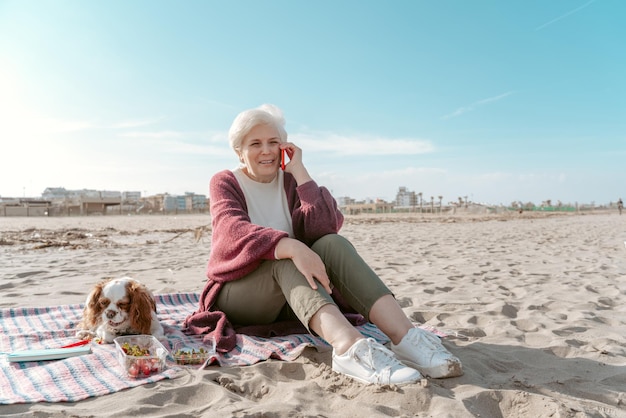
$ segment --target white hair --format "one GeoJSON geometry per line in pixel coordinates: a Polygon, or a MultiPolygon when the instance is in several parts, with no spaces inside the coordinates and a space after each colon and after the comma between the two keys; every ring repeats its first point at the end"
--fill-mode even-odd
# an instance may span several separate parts
{"type": "Polygon", "coordinates": [[[282,143],[287,140],[288,135],[285,129],[285,119],[280,108],[271,104],[264,104],[256,108],[246,110],[238,114],[231,125],[228,136],[230,145],[233,150],[238,151],[241,147],[243,139],[255,126],[264,124],[274,126],[278,132],[282,143]]]}

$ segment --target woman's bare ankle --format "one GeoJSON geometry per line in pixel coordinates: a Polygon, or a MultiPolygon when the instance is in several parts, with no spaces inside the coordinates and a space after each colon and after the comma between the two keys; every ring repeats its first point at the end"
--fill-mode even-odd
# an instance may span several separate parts
{"type": "Polygon", "coordinates": [[[332,346],[335,353],[339,355],[343,354],[359,340],[363,338],[362,334],[348,321],[335,304],[327,304],[323,306],[314,314],[309,322],[309,328],[326,340],[332,346]]]}
{"type": "Polygon", "coordinates": [[[347,339],[344,341],[338,342],[334,342],[336,343],[332,344],[334,352],[337,355],[342,355],[350,349],[354,344],[363,339],[365,338],[362,335],[357,338],[353,339],[347,339]]]}

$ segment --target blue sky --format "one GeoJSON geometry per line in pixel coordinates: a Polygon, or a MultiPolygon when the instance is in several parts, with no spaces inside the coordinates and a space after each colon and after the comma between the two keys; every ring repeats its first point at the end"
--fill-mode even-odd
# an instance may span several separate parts
{"type": "Polygon", "coordinates": [[[431,1],[158,1],[0,1],[0,196],[40,196],[46,187],[140,191],[145,194],[193,192],[207,194],[209,178],[217,171],[238,166],[235,154],[228,146],[227,132],[237,112],[268,102],[283,108],[290,140],[304,149],[304,162],[317,182],[330,188],[335,196],[393,199],[400,186],[448,201],[467,195],[472,201],[496,204],[522,202],[607,203],[626,197],[626,46],[626,3],[619,0],[431,1]]]}

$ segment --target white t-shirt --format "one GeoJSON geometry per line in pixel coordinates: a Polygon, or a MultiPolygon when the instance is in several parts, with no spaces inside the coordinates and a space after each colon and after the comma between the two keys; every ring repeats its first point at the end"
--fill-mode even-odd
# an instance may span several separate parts
{"type": "Polygon", "coordinates": [[[274,180],[270,183],[263,183],[257,182],[251,179],[243,172],[241,168],[236,168],[233,172],[244,194],[248,210],[248,214],[252,223],[282,231],[287,232],[292,239],[294,236],[291,215],[289,209],[286,194],[284,188],[284,174],[281,169],[274,180]]]}

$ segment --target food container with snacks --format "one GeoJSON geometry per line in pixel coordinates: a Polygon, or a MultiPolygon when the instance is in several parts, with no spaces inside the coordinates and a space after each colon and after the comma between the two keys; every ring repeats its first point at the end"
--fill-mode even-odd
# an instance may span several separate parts
{"type": "Polygon", "coordinates": [[[118,337],[114,339],[119,363],[126,373],[131,378],[145,378],[164,370],[166,366],[167,349],[154,337],[150,335],[130,335],[118,337]]]}
{"type": "Polygon", "coordinates": [[[215,354],[215,342],[213,339],[211,344],[207,344],[200,342],[191,344],[188,342],[184,343],[179,341],[179,342],[174,343],[171,353],[175,361],[178,365],[203,365],[211,356],[215,354]]]}

